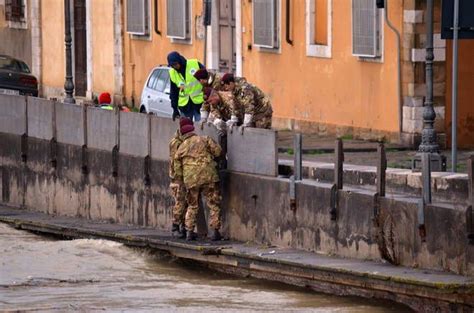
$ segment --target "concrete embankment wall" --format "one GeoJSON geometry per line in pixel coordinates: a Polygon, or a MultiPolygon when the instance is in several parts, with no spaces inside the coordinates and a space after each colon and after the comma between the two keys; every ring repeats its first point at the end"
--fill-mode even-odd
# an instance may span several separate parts
{"type": "MultiPolygon", "coordinates": [[[[54,214],[85,217],[93,219],[166,228],[170,227],[173,201],[169,194],[168,163],[168,143],[178,124],[170,120],[142,114],[113,112],[67,105],[39,99],[0,95],[0,133],[1,203],[54,214]]],[[[474,276],[474,247],[468,244],[466,218],[467,208],[437,204],[427,206],[425,213],[426,238],[423,243],[418,231],[417,199],[406,197],[379,198],[372,192],[346,188],[335,193],[331,192],[331,185],[307,180],[295,183],[296,206],[290,205],[290,179],[277,177],[276,133],[272,131],[246,130],[242,133],[236,129],[228,135],[228,170],[222,171],[223,209],[224,230],[231,238],[298,248],[347,257],[377,260],[384,258],[401,265],[446,270],[474,276]],[[331,220],[330,208],[332,203],[336,204],[337,220],[331,220]],[[376,207],[380,213],[375,216],[376,207]]],[[[218,139],[215,129],[207,126],[197,131],[218,139]]]]}

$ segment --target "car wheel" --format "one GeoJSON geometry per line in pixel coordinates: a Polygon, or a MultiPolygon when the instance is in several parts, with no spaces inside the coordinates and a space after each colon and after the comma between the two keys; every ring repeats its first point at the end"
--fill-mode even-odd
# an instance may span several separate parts
{"type": "Polygon", "coordinates": [[[145,106],[141,106],[140,109],[140,113],[147,113],[146,110],[145,106]]]}

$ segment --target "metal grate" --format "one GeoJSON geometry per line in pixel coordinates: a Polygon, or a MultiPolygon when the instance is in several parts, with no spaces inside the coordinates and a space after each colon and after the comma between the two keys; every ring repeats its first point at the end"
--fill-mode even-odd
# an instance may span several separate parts
{"type": "Polygon", "coordinates": [[[277,0],[253,0],[253,34],[254,44],[261,47],[272,48],[278,48],[278,21],[277,0]]]}
{"type": "Polygon", "coordinates": [[[131,34],[140,35],[148,35],[148,0],[127,0],[127,32],[131,34]]]}
{"type": "Polygon", "coordinates": [[[25,18],[25,0],[6,0],[5,3],[5,19],[8,21],[17,21],[15,22],[23,21],[25,18]]]}
{"type": "Polygon", "coordinates": [[[187,39],[189,34],[189,24],[190,24],[188,12],[188,0],[167,0],[167,37],[178,39],[187,39]]]}
{"type": "Polygon", "coordinates": [[[375,0],[352,0],[352,41],[353,55],[365,57],[378,57],[378,35],[379,31],[378,26],[378,13],[375,0]]]}

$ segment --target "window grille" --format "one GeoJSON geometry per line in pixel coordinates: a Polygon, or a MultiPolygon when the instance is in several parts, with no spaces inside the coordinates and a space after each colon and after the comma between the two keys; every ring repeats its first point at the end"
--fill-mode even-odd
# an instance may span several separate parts
{"type": "Polygon", "coordinates": [[[25,17],[25,0],[6,0],[5,3],[5,19],[8,21],[12,21],[17,22],[24,21],[25,17]]]}
{"type": "Polygon", "coordinates": [[[127,0],[127,32],[131,34],[138,35],[148,35],[148,11],[149,7],[148,0],[127,0]]]}
{"type": "Polygon", "coordinates": [[[189,0],[167,0],[167,37],[178,39],[188,39],[190,31],[189,6],[189,0]]]}
{"type": "Polygon", "coordinates": [[[352,51],[353,55],[364,57],[375,57],[379,56],[378,46],[380,29],[378,10],[376,7],[376,0],[352,0],[352,51]]]}
{"type": "Polygon", "coordinates": [[[253,35],[254,45],[267,48],[278,48],[279,44],[278,31],[278,13],[277,0],[253,0],[253,35]]]}

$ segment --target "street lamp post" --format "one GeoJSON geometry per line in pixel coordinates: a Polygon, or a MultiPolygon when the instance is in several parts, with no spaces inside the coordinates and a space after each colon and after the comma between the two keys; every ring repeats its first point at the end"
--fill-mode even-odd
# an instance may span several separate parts
{"type": "Polygon", "coordinates": [[[72,43],[70,13],[70,0],[64,0],[65,26],[65,39],[66,61],[66,74],[64,87],[66,96],[65,95],[64,103],[75,104],[75,100],[73,96],[74,88],[73,78],[72,73],[72,56],[71,47],[72,43]]]}
{"type": "Polygon", "coordinates": [[[426,21],[427,33],[425,65],[426,77],[426,94],[423,113],[423,126],[421,143],[418,150],[419,152],[415,158],[413,167],[416,168],[416,161],[421,161],[421,154],[428,153],[431,155],[431,169],[434,171],[440,171],[445,170],[446,164],[445,157],[439,154],[439,150],[440,150],[434,125],[436,114],[433,107],[433,63],[434,59],[433,46],[433,22],[434,0],[427,0],[427,17],[426,21]]]}

